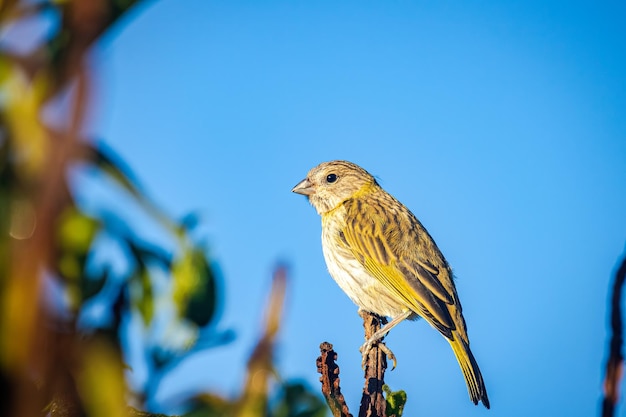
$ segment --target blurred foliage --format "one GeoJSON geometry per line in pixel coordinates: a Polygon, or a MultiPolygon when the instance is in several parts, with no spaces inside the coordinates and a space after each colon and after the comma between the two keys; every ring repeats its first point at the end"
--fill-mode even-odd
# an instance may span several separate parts
{"type": "MultiPolygon", "coordinates": [[[[198,218],[193,214],[176,221],[169,216],[147,196],[123,161],[102,142],[84,139],[85,117],[93,100],[89,52],[99,38],[138,2],[133,0],[7,0],[0,2],[0,391],[0,415],[23,416],[157,416],[128,406],[145,407],[164,375],[191,352],[229,342],[233,332],[217,330],[221,299],[218,269],[208,256],[206,246],[192,237],[198,218]],[[119,209],[86,209],[71,181],[76,169],[90,172],[140,209],[140,220],[119,209]],[[140,338],[149,373],[142,386],[130,388],[124,375],[132,371],[125,364],[124,337],[140,338]],[[173,243],[167,247],[142,237],[140,225],[146,223],[158,228],[173,243]],[[88,319],[90,307],[100,305],[101,320],[88,319]],[[212,341],[205,347],[197,346],[200,339],[212,341]],[[101,257],[115,247],[115,256],[101,257]]],[[[281,381],[274,367],[274,340],[280,325],[286,278],[285,268],[279,268],[275,275],[264,330],[248,364],[248,374],[238,397],[226,398],[210,393],[199,393],[189,401],[187,415],[228,415],[239,416],[316,417],[324,414],[323,402],[302,384],[281,381]]]]}

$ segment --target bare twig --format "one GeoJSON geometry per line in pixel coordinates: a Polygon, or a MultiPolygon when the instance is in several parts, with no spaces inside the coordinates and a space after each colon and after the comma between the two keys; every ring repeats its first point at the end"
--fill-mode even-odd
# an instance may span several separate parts
{"type": "MultiPolygon", "coordinates": [[[[365,383],[360,408],[359,417],[386,417],[386,402],[383,395],[384,375],[387,365],[386,356],[378,341],[369,352],[365,366],[365,383]]],[[[360,311],[360,314],[364,321],[363,325],[365,330],[365,340],[369,339],[381,326],[383,318],[371,313],[360,311]]]]}
{"type": "Polygon", "coordinates": [[[322,384],[322,392],[329,406],[334,417],[352,417],[340,388],[339,367],[335,362],[337,358],[337,354],[333,349],[333,345],[327,342],[323,342],[320,346],[321,355],[318,357],[316,362],[318,371],[321,375],[320,380],[322,384]]]}
{"type": "Polygon", "coordinates": [[[623,335],[621,311],[621,291],[626,279],[626,256],[616,274],[613,286],[611,301],[612,305],[611,310],[611,328],[612,334],[609,349],[609,358],[607,362],[604,384],[604,397],[602,411],[602,417],[612,417],[615,411],[615,407],[619,398],[619,386],[623,372],[623,354],[622,350],[623,342],[623,335]]]}
{"type": "MultiPolygon", "coordinates": [[[[384,374],[387,367],[387,360],[384,347],[381,342],[376,342],[368,353],[365,363],[365,381],[358,417],[386,417],[386,401],[383,394],[384,374]]],[[[337,356],[331,343],[323,342],[320,346],[321,355],[316,362],[318,371],[321,375],[320,380],[322,384],[322,392],[329,406],[334,417],[352,417],[340,389],[339,366],[335,363],[337,356]]],[[[364,321],[365,338],[369,339],[384,323],[384,318],[371,313],[359,311],[364,321]]]]}

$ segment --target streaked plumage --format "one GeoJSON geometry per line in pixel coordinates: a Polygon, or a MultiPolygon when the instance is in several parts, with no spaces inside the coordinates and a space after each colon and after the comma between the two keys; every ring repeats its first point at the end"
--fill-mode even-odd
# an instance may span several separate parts
{"type": "MultiPolygon", "coordinates": [[[[392,321],[377,335],[378,339],[405,318],[414,319],[422,317],[448,340],[463,372],[471,399],[476,405],[480,400],[489,409],[489,402],[481,373],[470,348],[461,306],[452,277],[452,270],[430,235],[413,214],[401,203],[381,188],[369,173],[355,164],[345,161],[334,161],[319,164],[291,191],[306,195],[322,218],[322,241],[324,257],[330,274],[342,289],[359,308],[382,316],[391,317],[392,321]]],[[[370,340],[364,346],[369,346],[377,340],[370,340]]]]}

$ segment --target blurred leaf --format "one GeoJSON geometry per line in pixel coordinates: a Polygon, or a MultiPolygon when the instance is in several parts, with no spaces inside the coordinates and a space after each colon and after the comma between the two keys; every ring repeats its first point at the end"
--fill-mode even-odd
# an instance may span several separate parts
{"type": "Polygon", "coordinates": [[[99,275],[95,276],[86,276],[80,281],[80,285],[82,300],[83,305],[84,302],[98,294],[103,288],[106,283],[110,273],[109,268],[105,268],[99,275]]]}
{"type": "Polygon", "coordinates": [[[81,366],[77,380],[77,387],[88,415],[94,417],[127,416],[128,412],[126,404],[126,386],[123,376],[122,362],[116,350],[111,344],[101,339],[97,339],[86,343],[82,350],[81,366]]]}
{"type": "Polygon", "coordinates": [[[203,251],[198,248],[188,247],[174,263],[172,267],[173,285],[173,299],[180,316],[188,319],[200,326],[204,326],[210,322],[216,311],[216,304],[217,300],[215,276],[203,251]]]}
{"type": "Polygon", "coordinates": [[[46,130],[41,122],[39,112],[48,89],[48,83],[42,75],[37,77],[29,83],[16,65],[3,65],[2,71],[6,74],[3,78],[3,82],[0,86],[2,90],[2,108],[4,120],[10,133],[9,138],[12,145],[13,161],[19,168],[18,172],[25,178],[31,178],[42,170],[48,149],[49,143],[46,130]]]}
{"type": "Polygon", "coordinates": [[[80,257],[73,253],[62,253],[58,256],[57,265],[58,271],[62,277],[66,278],[72,281],[78,281],[82,275],[84,263],[85,263],[86,257],[82,256],[80,257]]]}
{"type": "Polygon", "coordinates": [[[209,393],[205,393],[196,397],[197,405],[190,411],[184,414],[184,417],[227,417],[233,415],[233,403],[226,399],[215,394],[209,393]]]}
{"type": "Polygon", "coordinates": [[[0,86],[3,86],[9,79],[12,73],[12,64],[10,60],[6,58],[2,55],[0,55],[0,86]]]}
{"type": "Polygon", "coordinates": [[[303,383],[296,382],[293,382],[282,385],[278,401],[273,407],[269,414],[273,417],[324,417],[327,412],[326,403],[315,393],[306,387],[303,383]]]}
{"type": "Polygon", "coordinates": [[[119,184],[131,194],[139,199],[144,198],[137,180],[128,165],[110,148],[103,142],[92,143],[86,142],[82,144],[83,148],[83,154],[94,164],[119,184]]]}
{"type": "Polygon", "coordinates": [[[86,266],[88,255],[95,237],[101,227],[101,222],[79,211],[74,205],[70,205],[62,212],[57,221],[56,236],[57,253],[56,258],[56,268],[59,275],[67,282],[66,291],[71,309],[77,311],[86,299],[94,295],[93,291],[101,289],[105,283],[97,280],[89,280],[86,276],[86,266]],[[88,290],[88,294],[83,293],[88,290]]]}
{"type": "Polygon", "coordinates": [[[132,278],[131,297],[132,302],[135,307],[140,313],[144,323],[144,325],[149,325],[151,322],[154,315],[154,297],[152,283],[150,273],[145,264],[140,263],[135,272],[132,278]]]}
{"type": "Polygon", "coordinates": [[[98,220],[85,214],[72,205],[64,210],[58,221],[58,233],[57,237],[59,246],[65,251],[77,254],[87,254],[90,248],[94,238],[101,226],[98,220]]]}
{"type": "Polygon", "coordinates": [[[182,218],[180,222],[181,230],[183,232],[187,231],[187,232],[192,230],[197,227],[198,224],[200,220],[200,217],[198,213],[192,212],[193,213],[189,213],[182,218]]]}
{"type": "Polygon", "coordinates": [[[102,220],[103,226],[111,236],[115,237],[129,250],[133,260],[137,263],[141,263],[148,264],[155,261],[158,265],[167,270],[171,269],[172,259],[170,251],[137,237],[135,232],[131,228],[118,214],[106,211],[99,213],[102,220]]]}
{"type": "Polygon", "coordinates": [[[190,296],[183,316],[197,325],[203,327],[209,324],[214,317],[217,309],[217,291],[216,282],[213,269],[208,264],[205,257],[200,262],[200,277],[202,281],[200,285],[196,288],[190,296]]]}
{"type": "Polygon", "coordinates": [[[181,240],[185,232],[143,192],[137,180],[128,166],[116,153],[102,142],[95,144],[85,142],[81,144],[82,148],[80,154],[83,158],[95,165],[131,195],[144,210],[171,233],[181,240]]]}

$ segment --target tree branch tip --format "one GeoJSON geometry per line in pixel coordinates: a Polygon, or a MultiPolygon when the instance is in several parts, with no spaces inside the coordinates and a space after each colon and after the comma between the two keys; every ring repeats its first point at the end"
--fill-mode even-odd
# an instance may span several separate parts
{"type": "Polygon", "coordinates": [[[333,345],[330,343],[326,341],[320,344],[320,351],[323,352],[328,351],[332,351],[333,349],[333,345]]]}

